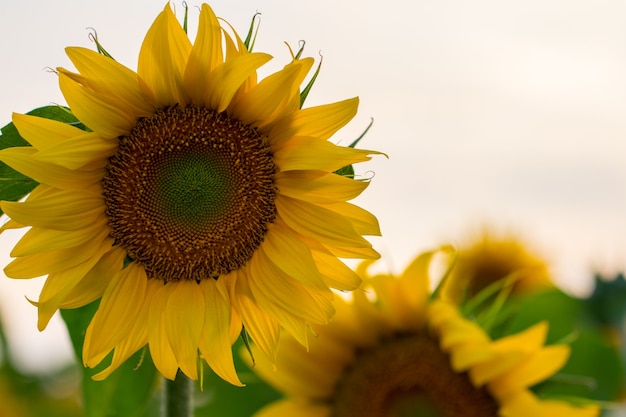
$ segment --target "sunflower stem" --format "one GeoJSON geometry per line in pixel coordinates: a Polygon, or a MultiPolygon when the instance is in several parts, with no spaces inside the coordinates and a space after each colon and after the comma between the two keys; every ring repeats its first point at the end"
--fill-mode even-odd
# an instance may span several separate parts
{"type": "Polygon", "coordinates": [[[192,403],[193,381],[190,379],[179,370],[174,380],[164,379],[163,398],[163,417],[193,417],[192,403]]]}

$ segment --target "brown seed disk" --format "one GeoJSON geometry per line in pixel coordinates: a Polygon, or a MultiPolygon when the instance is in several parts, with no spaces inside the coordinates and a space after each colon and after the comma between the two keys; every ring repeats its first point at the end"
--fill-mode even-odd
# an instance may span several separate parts
{"type": "Polygon", "coordinates": [[[346,372],[338,384],[335,395],[331,402],[334,417],[361,416],[365,417],[422,415],[446,417],[496,417],[498,413],[498,405],[486,390],[474,387],[466,373],[458,373],[451,369],[449,357],[441,351],[436,341],[425,334],[402,335],[385,340],[375,347],[359,352],[355,361],[346,372]]]}
{"type": "Polygon", "coordinates": [[[244,266],[264,239],[268,224],[276,218],[274,174],[275,167],[267,140],[256,130],[223,113],[200,107],[190,105],[185,107],[176,106],[158,110],[153,117],[141,119],[128,136],[121,137],[119,149],[110,160],[106,174],[102,181],[107,215],[112,235],[117,244],[125,248],[132,259],[144,266],[149,277],[169,281],[215,278],[244,266]]]}

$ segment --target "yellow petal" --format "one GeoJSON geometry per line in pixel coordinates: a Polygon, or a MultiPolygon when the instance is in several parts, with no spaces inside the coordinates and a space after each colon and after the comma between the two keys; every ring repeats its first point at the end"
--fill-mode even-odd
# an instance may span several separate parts
{"type": "Polygon", "coordinates": [[[355,230],[348,220],[332,211],[313,204],[280,195],[276,199],[276,206],[278,210],[278,215],[291,229],[304,236],[332,245],[344,247],[369,248],[371,244],[355,231],[355,230]]]}
{"type": "MultiPolygon", "coordinates": [[[[315,360],[320,358],[314,357],[308,352],[296,340],[284,335],[280,343],[280,353],[275,364],[262,355],[258,355],[258,350],[253,350],[255,360],[254,371],[273,387],[287,397],[323,399],[331,396],[336,381],[329,381],[325,376],[329,376],[326,367],[315,360]]],[[[247,352],[243,350],[242,354],[247,360],[247,352]]]]}
{"type": "Polygon", "coordinates": [[[525,355],[518,351],[513,351],[506,354],[497,355],[490,359],[479,363],[473,364],[469,370],[470,375],[472,382],[475,386],[481,386],[490,381],[507,372],[525,359],[525,355]]]}
{"type": "Polygon", "coordinates": [[[307,321],[323,324],[327,323],[334,313],[334,309],[331,302],[332,294],[327,288],[326,292],[306,288],[298,282],[292,279],[281,270],[272,262],[267,257],[263,252],[257,251],[251,260],[250,271],[250,287],[255,298],[262,307],[269,308],[276,314],[276,310],[269,305],[275,306],[307,321]]]}
{"type": "Polygon", "coordinates": [[[335,174],[322,171],[288,171],[286,172],[280,172],[275,175],[275,183],[280,193],[290,197],[314,203],[334,203],[340,201],[348,201],[358,196],[368,186],[368,182],[364,181],[358,181],[335,174]]]}
{"type": "Polygon", "coordinates": [[[141,315],[134,320],[135,324],[128,337],[115,347],[111,363],[109,366],[100,372],[92,376],[92,379],[96,381],[102,381],[108,377],[120,366],[125,362],[136,352],[146,345],[147,341],[145,326],[146,326],[144,315],[146,314],[139,314],[141,315]]]}
{"type": "Polygon", "coordinates": [[[202,4],[201,9],[197,34],[193,45],[190,51],[189,57],[184,75],[184,79],[186,90],[195,104],[202,105],[206,103],[205,98],[207,91],[206,84],[210,75],[213,70],[223,63],[224,59],[223,55],[222,46],[221,28],[219,24],[218,20],[213,11],[207,4],[202,4]]]}
{"type": "Polygon", "coordinates": [[[29,147],[16,147],[12,148],[7,148],[0,151],[0,160],[19,172],[29,177],[42,184],[61,189],[72,190],[83,190],[96,184],[104,177],[105,173],[103,168],[96,169],[74,170],[70,170],[61,166],[47,162],[37,161],[34,157],[37,153],[36,149],[29,147]]]}
{"type": "Polygon", "coordinates": [[[79,47],[67,47],[66,53],[81,75],[88,80],[90,89],[113,97],[120,103],[120,107],[128,108],[137,117],[148,117],[154,113],[155,106],[142,93],[140,86],[139,78],[136,73],[113,59],[90,49],[79,47]]]}
{"type": "Polygon", "coordinates": [[[378,220],[375,216],[363,208],[347,202],[337,202],[330,204],[319,204],[319,206],[333,211],[348,219],[358,233],[362,235],[381,236],[381,233],[378,220]]]}
{"type": "Polygon", "coordinates": [[[149,312],[148,306],[149,302],[146,300],[141,300],[141,308],[137,316],[133,317],[131,329],[127,336],[120,343],[115,346],[113,357],[109,366],[102,371],[94,375],[91,379],[98,381],[104,380],[106,378],[136,352],[147,344],[147,320],[149,312]]]}
{"type": "Polygon", "coordinates": [[[265,407],[255,414],[255,417],[282,417],[287,416],[310,417],[331,417],[331,410],[330,406],[323,404],[312,404],[300,402],[289,399],[274,402],[265,407]]]}
{"type": "Polygon", "coordinates": [[[28,115],[13,113],[12,119],[20,135],[39,151],[44,150],[61,142],[72,137],[84,135],[84,131],[71,125],[50,119],[28,115]]]}
{"type": "Polygon", "coordinates": [[[371,159],[370,154],[376,154],[377,152],[338,146],[330,142],[318,138],[312,137],[299,136],[293,138],[286,142],[279,148],[275,148],[274,157],[275,162],[280,171],[305,170],[317,170],[333,172],[345,166],[361,162],[369,161],[371,159]]]}
{"type": "Polygon", "coordinates": [[[22,224],[57,230],[74,230],[87,227],[104,215],[104,205],[103,196],[90,192],[77,192],[64,190],[36,200],[28,200],[24,202],[9,202],[5,201],[1,202],[2,209],[7,215],[22,224]]]}
{"type": "Polygon", "coordinates": [[[26,226],[21,224],[11,219],[8,219],[0,228],[0,233],[1,233],[7,230],[14,229],[18,229],[23,228],[28,226],[26,226]]]}
{"type": "Polygon", "coordinates": [[[170,343],[166,328],[166,305],[169,295],[169,289],[167,285],[155,280],[149,280],[148,290],[151,296],[150,307],[150,311],[148,319],[148,339],[150,352],[156,368],[164,377],[174,381],[178,368],[178,364],[170,343]]]}
{"type": "MultiPolygon", "coordinates": [[[[479,327],[473,322],[468,321],[458,316],[458,318],[442,324],[439,329],[440,335],[439,340],[443,349],[447,350],[454,349],[458,346],[466,344],[475,343],[479,345],[486,345],[490,344],[490,340],[480,327],[479,327]]],[[[433,315],[431,307],[431,318],[433,315]]]]}
{"type": "MultiPolygon", "coordinates": [[[[295,95],[299,95],[299,87],[301,83],[312,64],[312,60],[297,60],[285,66],[282,70],[267,77],[244,95],[238,98],[233,104],[232,111],[233,115],[243,123],[262,129],[273,122],[296,109],[290,108],[291,98],[295,95]]],[[[272,139],[270,135],[270,144],[272,139]]]]}
{"type": "Polygon", "coordinates": [[[59,308],[77,308],[85,305],[101,297],[115,274],[122,270],[125,257],[127,252],[119,246],[113,246],[107,253],[102,256],[94,266],[72,290],[61,304],[59,308]]]}
{"type": "Polygon", "coordinates": [[[542,403],[542,408],[545,410],[546,416],[555,416],[578,417],[599,417],[601,410],[599,405],[576,406],[564,402],[543,400],[542,403]]]}
{"type": "Polygon", "coordinates": [[[542,321],[523,331],[497,340],[493,342],[493,350],[500,352],[505,352],[513,350],[519,351],[525,353],[530,353],[538,350],[542,348],[546,340],[548,332],[548,322],[542,321]]]}
{"type": "Polygon", "coordinates": [[[43,331],[51,318],[74,288],[79,284],[94,266],[109,249],[104,247],[96,254],[82,263],[74,267],[48,276],[43,287],[37,304],[38,308],[38,330],[43,331]]]}
{"type": "Polygon", "coordinates": [[[170,288],[165,310],[165,327],[175,356],[179,367],[189,378],[197,380],[198,353],[197,352],[205,318],[205,303],[203,291],[195,281],[183,280],[176,282],[169,282],[166,286],[170,288]]]}
{"type": "Polygon", "coordinates": [[[479,342],[475,342],[468,342],[456,347],[449,352],[451,357],[451,367],[457,372],[464,372],[476,364],[491,360],[494,356],[493,352],[490,352],[486,346],[479,342]]]}
{"type": "Polygon", "coordinates": [[[591,405],[578,407],[564,402],[548,400],[541,400],[528,390],[524,390],[506,398],[502,403],[498,414],[503,417],[525,417],[529,416],[538,417],[595,417],[599,416],[601,411],[599,405],[591,405]]]}
{"type": "Polygon", "coordinates": [[[118,139],[104,139],[95,133],[87,133],[66,140],[37,153],[33,157],[37,160],[54,164],[73,170],[89,165],[90,168],[103,168],[108,165],[110,156],[114,154],[118,148],[119,144],[118,139]]]}
{"type": "Polygon", "coordinates": [[[354,258],[359,259],[371,259],[375,260],[380,258],[380,254],[370,246],[366,247],[345,247],[323,243],[323,246],[330,252],[334,255],[340,258],[345,258],[350,259],[354,258]]]}
{"type": "Polygon", "coordinates": [[[507,397],[502,403],[498,411],[498,415],[501,417],[527,417],[531,416],[536,417],[557,417],[552,415],[548,415],[544,413],[539,399],[532,393],[529,391],[525,390],[519,392],[512,396],[507,397]]]}
{"type": "Polygon", "coordinates": [[[219,67],[213,72],[208,80],[203,103],[207,103],[212,109],[221,112],[227,109],[236,93],[241,87],[256,71],[260,67],[272,58],[270,55],[262,53],[248,53],[237,57],[225,63],[219,67]]]}
{"type": "Polygon", "coordinates": [[[352,291],[359,287],[361,283],[361,278],[351,269],[335,256],[327,251],[314,250],[312,254],[325,285],[341,291],[352,291]]]}
{"type": "MultiPolygon", "coordinates": [[[[241,332],[243,328],[243,324],[239,315],[234,307],[231,302],[231,307],[230,311],[231,317],[229,329],[229,338],[231,345],[235,343],[239,338],[241,336],[241,332]]],[[[223,282],[224,281],[221,276],[220,278],[223,282]]]]}
{"type": "Polygon", "coordinates": [[[304,285],[322,290],[327,290],[328,288],[324,283],[308,246],[298,238],[298,236],[286,228],[282,227],[278,224],[269,224],[261,249],[274,264],[289,276],[299,281],[304,285]]]}
{"type": "Polygon", "coordinates": [[[32,227],[20,240],[14,247],[12,251],[12,255],[17,257],[31,255],[36,253],[70,248],[89,243],[100,230],[108,228],[105,216],[100,216],[94,222],[83,229],[78,229],[70,231],[60,231],[51,229],[36,227],[32,227]]]}
{"type": "Polygon", "coordinates": [[[230,339],[230,316],[231,306],[228,297],[227,291],[220,282],[208,279],[210,280],[204,280],[199,284],[204,295],[205,303],[205,307],[204,326],[200,340],[199,345],[202,356],[213,370],[223,379],[237,386],[243,386],[236,373],[232,355],[230,339]]]}
{"type": "Polygon", "coordinates": [[[113,97],[106,96],[95,91],[89,89],[75,81],[70,73],[62,68],[58,68],[59,84],[61,90],[74,115],[89,128],[105,138],[115,138],[129,133],[136,123],[139,116],[135,114],[130,113],[127,108],[120,106],[113,97]]]}
{"type": "MultiPolygon", "coordinates": [[[[226,57],[225,62],[229,62],[240,56],[250,53],[245,45],[243,41],[234,29],[228,22],[224,21],[230,28],[232,33],[232,38],[224,29],[222,34],[225,42],[226,57]]],[[[243,83],[235,96],[240,97],[244,95],[258,84],[258,77],[256,72],[251,72],[248,77],[243,83]]]]}
{"type": "Polygon", "coordinates": [[[94,236],[93,240],[87,244],[81,245],[71,248],[53,251],[43,252],[17,258],[7,265],[4,270],[6,275],[12,278],[33,278],[70,269],[86,261],[94,256],[103,248],[110,248],[114,240],[108,237],[108,231],[103,229],[98,235],[94,236]]]}
{"type": "Polygon", "coordinates": [[[280,327],[278,321],[258,305],[249,287],[248,279],[242,272],[228,274],[228,281],[230,297],[243,324],[245,329],[259,349],[272,360],[275,360],[276,351],[280,332],[280,327]]]}
{"type": "Polygon", "coordinates": [[[142,304],[146,297],[147,277],[144,268],[132,262],[124,269],[114,276],[110,284],[106,289],[97,311],[88,327],[83,348],[83,360],[86,366],[92,367],[101,361],[113,348],[130,335],[134,321],[128,318],[138,317],[141,311],[142,304]]]}
{"type": "Polygon", "coordinates": [[[333,136],[338,130],[344,126],[356,115],[358,107],[359,101],[358,97],[330,104],[307,108],[289,114],[274,125],[269,135],[273,143],[281,142],[295,136],[307,136],[314,137],[326,140],[333,136]]]}
{"type": "Polygon", "coordinates": [[[439,251],[430,251],[422,254],[414,259],[405,269],[398,279],[398,285],[402,288],[406,302],[409,305],[416,311],[418,311],[425,306],[430,292],[430,270],[432,259],[439,251]]]}
{"type": "Polygon", "coordinates": [[[308,351],[293,338],[285,337],[281,342],[279,350],[280,354],[277,359],[276,370],[271,369],[276,381],[282,382],[280,390],[289,396],[300,398],[313,398],[317,399],[330,398],[334,395],[338,384],[353,360],[353,355],[349,361],[343,362],[333,357],[331,352],[316,348],[324,346],[329,341],[324,339],[323,343],[315,343],[317,338],[312,338],[310,347],[308,351]]]}
{"type": "Polygon", "coordinates": [[[183,81],[185,70],[192,46],[183,29],[173,13],[168,2],[163,10],[157,17],[146,35],[139,54],[138,69],[139,77],[145,82],[147,91],[143,94],[154,96],[156,107],[162,107],[177,104],[186,104],[188,100],[183,81]]]}
{"type": "Polygon", "coordinates": [[[502,395],[523,388],[529,387],[551,376],[565,365],[570,353],[570,347],[563,345],[555,345],[546,347],[527,358],[514,368],[489,383],[490,387],[502,395]]]}

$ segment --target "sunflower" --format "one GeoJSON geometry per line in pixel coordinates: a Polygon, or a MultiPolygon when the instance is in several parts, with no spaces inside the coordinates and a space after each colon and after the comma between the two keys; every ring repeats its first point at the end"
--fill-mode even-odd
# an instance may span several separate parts
{"type": "Polygon", "coordinates": [[[269,417],[291,415],[314,417],[372,416],[491,417],[584,417],[598,416],[597,406],[575,407],[565,402],[541,400],[528,388],[549,377],[564,365],[569,355],[569,347],[562,345],[544,346],[548,326],[544,321],[520,333],[492,341],[480,326],[462,316],[455,305],[441,300],[429,300],[429,284],[428,271],[433,252],[418,257],[400,276],[380,275],[368,278],[366,268],[359,268],[365,279],[363,292],[353,292],[351,300],[336,299],[337,315],[328,326],[313,326],[318,336],[310,341],[308,352],[291,337],[281,339],[276,367],[260,356],[254,369],[261,377],[286,395],[285,399],[270,404],[257,413],[254,417],[269,417]]]}
{"type": "Polygon", "coordinates": [[[525,294],[553,287],[548,266],[545,261],[531,251],[524,243],[512,236],[493,237],[493,233],[485,231],[480,237],[469,243],[461,246],[455,265],[442,287],[442,296],[457,303],[461,302],[466,298],[471,298],[494,283],[507,279],[511,279],[511,289],[514,294],[525,294]]]}
{"type": "Polygon", "coordinates": [[[83,349],[84,365],[94,367],[113,351],[111,365],[93,377],[103,380],[132,354],[147,345],[158,371],[172,380],[179,369],[191,379],[198,379],[199,356],[226,381],[240,385],[233,363],[231,345],[243,328],[268,356],[274,356],[281,326],[305,344],[309,323],[325,324],[334,313],[332,288],[353,291],[361,281],[339,258],[375,258],[379,256],[363,235],[380,235],[378,221],[368,212],[348,202],[367,188],[367,182],[334,173],[344,167],[368,160],[374,152],[335,145],[328,140],[357,114],[358,98],[302,109],[300,87],[315,62],[298,54],[284,68],[259,81],[255,71],[271,59],[270,54],[251,52],[229,25],[222,27],[211,8],[202,4],[196,40],[192,44],[168,4],[150,27],[140,50],[137,73],[96,51],[75,47],[65,49],[77,72],[58,67],[59,86],[70,108],[86,129],[46,119],[17,114],[12,117],[16,128],[33,147],[17,147],[0,151],[0,160],[40,183],[23,202],[1,202],[1,207],[12,219],[4,228],[31,227],[10,253],[15,259],[4,270],[12,278],[47,277],[38,301],[38,326],[41,331],[58,308],[76,308],[101,298],[99,307],[87,329],[83,349]]]}

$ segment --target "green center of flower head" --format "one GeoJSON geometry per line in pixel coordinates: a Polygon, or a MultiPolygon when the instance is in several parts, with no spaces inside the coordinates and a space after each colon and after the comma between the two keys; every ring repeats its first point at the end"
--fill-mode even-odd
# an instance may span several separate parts
{"type": "Polygon", "coordinates": [[[227,165],[216,159],[210,154],[195,153],[193,149],[186,149],[178,152],[177,157],[165,159],[157,170],[160,177],[155,179],[155,203],[160,204],[164,215],[181,227],[186,227],[192,229],[207,222],[216,222],[227,211],[235,196],[232,192],[234,184],[227,165]]]}
{"type": "Polygon", "coordinates": [[[478,389],[473,386],[466,373],[458,373],[451,369],[449,357],[441,351],[436,341],[425,334],[395,336],[373,348],[361,351],[338,385],[332,406],[334,411],[333,417],[361,416],[366,417],[373,416],[406,417],[412,416],[429,417],[496,417],[498,413],[498,406],[494,399],[483,389],[478,389]]]}
{"type": "Polygon", "coordinates": [[[121,137],[118,151],[110,160],[102,184],[111,235],[125,249],[133,260],[143,265],[149,277],[170,281],[185,279],[198,280],[217,277],[240,268],[249,260],[264,238],[268,226],[276,218],[274,177],[275,167],[266,138],[256,130],[222,113],[192,105],[185,107],[176,106],[156,111],[154,116],[140,120],[128,136],[121,137]]]}

